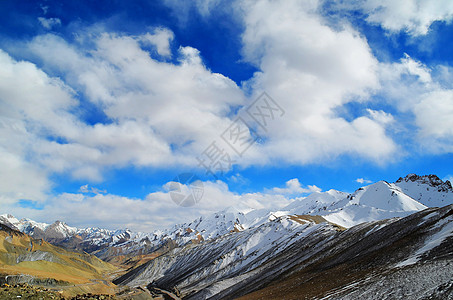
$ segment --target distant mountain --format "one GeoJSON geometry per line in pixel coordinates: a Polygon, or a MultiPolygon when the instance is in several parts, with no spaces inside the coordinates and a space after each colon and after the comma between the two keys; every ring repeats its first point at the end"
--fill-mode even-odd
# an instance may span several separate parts
{"type": "Polygon", "coordinates": [[[19,283],[26,283],[58,287],[68,292],[69,296],[73,292],[101,290],[114,292],[113,286],[105,282],[104,274],[118,270],[117,268],[99,259],[93,255],[85,253],[74,253],[53,245],[40,239],[35,239],[26,234],[12,228],[4,224],[0,224],[0,283],[16,284],[19,283]],[[77,285],[77,289],[73,290],[73,285],[77,285]]]}
{"type": "Polygon", "coordinates": [[[71,227],[59,220],[52,224],[39,223],[29,219],[23,219],[19,220],[10,215],[0,215],[0,222],[35,237],[43,239],[67,249],[92,253],[102,259],[116,263],[126,263],[132,265],[146,261],[180,246],[208,241],[232,232],[238,232],[251,228],[255,228],[284,216],[305,215],[315,215],[322,216],[325,220],[345,228],[349,228],[364,222],[368,222],[392,218],[404,217],[428,207],[441,206],[453,203],[453,192],[450,182],[444,182],[434,175],[419,176],[410,174],[392,183],[381,181],[363,187],[351,194],[333,190],[321,193],[315,192],[304,198],[299,198],[286,207],[274,210],[253,210],[247,213],[243,213],[233,208],[229,208],[211,215],[198,218],[191,222],[175,225],[165,230],[160,230],[149,233],[139,233],[128,230],[109,230],[97,228],[86,228],[82,229],[71,227]],[[137,261],[137,256],[141,256],[137,261]]]}
{"type": "Polygon", "coordinates": [[[66,238],[73,235],[77,233],[77,228],[69,226],[63,222],[59,221],[54,222],[53,224],[49,224],[36,222],[30,219],[24,218],[20,220],[9,214],[4,215],[0,215],[0,222],[22,232],[30,235],[36,238],[55,239],[61,239],[66,238]]]}
{"type": "Polygon", "coordinates": [[[448,180],[444,182],[435,175],[431,175],[419,176],[415,174],[410,174],[403,178],[399,178],[395,183],[403,192],[417,201],[429,207],[441,207],[451,203],[453,195],[452,184],[448,180]]]}
{"type": "Polygon", "coordinates": [[[354,226],[361,223],[397,217],[403,217],[429,207],[440,207],[453,203],[453,190],[449,181],[444,182],[434,175],[419,176],[411,174],[393,183],[382,181],[360,188],[351,194],[333,190],[325,192],[315,192],[302,199],[296,200],[286,207],[276,210],[270,210],[253,211],[245,215],[248,223],[243,226],[248,227],[252,224],[262,224],[276,216],[296,214],[320,215],[331,222],[347,228],[354,226]]]}

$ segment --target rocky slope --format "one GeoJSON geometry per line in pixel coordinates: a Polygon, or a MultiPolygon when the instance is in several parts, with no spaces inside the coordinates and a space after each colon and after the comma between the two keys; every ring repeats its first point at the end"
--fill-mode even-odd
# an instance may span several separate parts
{"type": "Polygon", "coordinates": [[[108,290],[113,287],[109,284],[104,283],[104,274],[116,270],[116,268],[92,255],[85,253],[74,253],[53,245],[40,239],[35,239],[25,234],[0,223],[0,283],[6,283],[10,284],[25,283],[44,285],[59,286],[81,285],[86,284],[101,290],[108,290]]]}
{"type": "Polygon", "coordinates": [[[453,204],[439,209],[427,209],[404,218],[387,222],[369,223],[358,225],[335,237],[324,246],[322,250],[288,270],[283,278],[273,281],[264,288],[248,294],[248,290],[244,291],[245,296],[240,299],[272,299],[284,297],[288,299],[312,298],[333,299],[451,299],[453,295],[453,242],[453,204]],[[344,244],[349,240],[350,244],[344,244]]]}
{"type": "Polygon", "coordinates": [[[280,217],[271,222],[236,233],[229,234],[205,243],[175,249],[133,270],[117,279],[115,283],[136,286],[148,284],[150,288],[158,287],[178,293],[185,299],[229,299],[242,296],[246,299],[295,299],[321,297],[352,299],[379,299],[405,297],[417,295],[420,299],[438,293],[449,295],[453,270],[451,264],[453,257],[453,205],[442,208],[430,208],[403,218],[364,223],[345,230],[326,222],[317,223],[308,217],[280,217]]]}

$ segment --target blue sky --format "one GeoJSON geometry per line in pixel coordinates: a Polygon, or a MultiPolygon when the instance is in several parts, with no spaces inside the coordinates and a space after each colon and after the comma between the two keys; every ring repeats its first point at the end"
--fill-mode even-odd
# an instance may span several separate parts
{"type": "Polygon", "coordinates": [[[3,1],[0,11],[0,163],[0,205],[2,212],[49,222],[62,219],[74,226],[126,227],[148,231],[233,206],[240,209],[281,207],[312,192],[334,189],[351,192],[363,185],[382,180],[393,181],[410,173],[435,174],[444,179],[451,179],[453,174],[453,41],[453,4],[449,1],[245,1],[198,0],[189,2],[167,1],[39,1],[3,1]],[[178,173],[195,173],[205,185],[205,194],[197,205],[188,208],[176,206],[169,197],[169,184],[178,173]],[[214,171],[211,176],[200,163],[214,141],[221,152],[223,171],[214,171]],[[228,128],[241,130],[244,150],[237,152],[239,145],[228,128]],[[268,103],[276,115],[252,115],[258,103],[265,112],[268,103]],[[246,121],[246,127],[236,127],[238,120],[246,121]],[[263,103],[262,92],[270,97],[263,103]]]}

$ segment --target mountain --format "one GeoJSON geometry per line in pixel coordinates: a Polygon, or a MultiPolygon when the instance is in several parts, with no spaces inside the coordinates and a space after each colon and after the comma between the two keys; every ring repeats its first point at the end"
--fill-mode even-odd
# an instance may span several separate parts
{"type": "MultiPolygon", "coordinates": [[[[437,182],[442,188],[433,188],[428,181],[424,181],[420,180],[415,182],[410,181],[400,187],[399,182],[393,183],[382,181],[360,188],[350,195],[346,193],[334,190],[330,190],[326,192],[315,192],[304,198],[296,200],[289,205],[276,211],[252,211],[245,216],[249,221],[252,220],[251,224],[261,224],[269,220],[274,216],[297,214],[319,215],[331,222],[347,228],[351,227],[360,223],[397,217],[403,217],[415,212],[425,209],[429,206],[437,206],[433,204],[444,204],[442,206],[453,203],[453,191],[449,182],[445,183],[441,181],[437,182]],[[418,195],[418,199],[426,199],[426,206],[409,195],[418,195]]],[[[422,178],[428,178],[433,175],[419,177],[422,178]]]]}
{"type": "Polygon", "coordinates": [[[366,223],[354,227],[337,235],[316,250],[304,255],[303,259],[285,272],[279,279],[275,279],[250,294],[250,288],[242,289],[241,294],[247,295],[238,299],[300,299],[302,294],[306,299],[322,298],[327,299],[453,299],[453,269],[451,265],[453,258],[453,204],[442,208],[430,208],[401,219],[366,223]]]}
{"type": "Polygon", "coordinates": [[[10,284],[23,283],[27,283],[51,286],[60,288],[70,294],[74,291],[97,291],[112,292],[114,287],[105,281],[105,274],[113,272],[118,269],[92,255],[85,253],[74,253],[53,245],[40,239],[35,239],[26,234],[2,224],[0,224],[0,283],[4,282],[10,284]]]}
{"type": "Polygon", "coordinates": [[[323,211],[318,212],[325,218],[330,221],[345,227],[350,227],[365,222],[396,217],[403,217],[428,207],[415,200],[406,194],[397,186],[393,183],[389,183],[384,181],[380,181],[370,185],[359,189],[342,200],[335,203],[323,211]]]}
{"type": "Polygon", "coordinates": [[[68,226],[66,223],[59,221],[54,222],[53,224],[49,224],[36,222],[30,219],[24,218],[20,220],[9,214],[0,215],[0,222],[8,226],[17,230],[35,237],[35,238],[56,239],[61,239],[66,238],[73,235],[77,233],[77,228],[68,226]]]}
{"type": "MultiPolygon", "coordinates": [[[[444,182],[434,175],[419,176],[411,174],[392,183],[381,181],[363,187],[350,194],[334,190],[313,193],[306,197],[297,198],[288,206],[270,210],[266,209],[252,210],[246,213],[231,208],[187,222],[149,233],[133,232],[127,229],[111,230],[96,228],[74,228],[60,221],[51,224],[41,223],[28,219],[19,220],[10,215],[0,215],[0,223],[27,234],[75,251],[82,255],[85,251],[128,270],[113,283],[128,286],[137,293],[149,292],[155,296],[175,298],[177,294],[185,299],[218,299],[244,297],[248,299],[273,299],[277,298],[300,299],[300,294],[307,298],[382,299],[386,293],[392,298],[404,298],[421,295],[427,299],[450,297],[453,286],[451,265],[453,233],[453,192],[450,181],[444,182]]],[[[30,249],[24,241],[25,252],[30,249]]],[[[44,260],[51,256],[43,254],[44,260]]],[[[41,256],[36,256],[38,262],[41,256]]]]}
{"type": "Polygon", "coordinates": [[[308,216],[283,216],[257,227],[250,228],[238,233],[231,233],[207,242],[175,249],[136,268],[114,281],[115,284],[124,284],[132,286],[146,286],[150,289],[158,288],[171,291],[184,299],[229,299],[241,297],[245,299],[306,299],[326,297],[337,299],[384,299],[403,298],[420,299],[434,297],[445,299],[453,295],[452,283],[453,271],[451,264],[453,257],[453,204],[442,208],[430,208],[403,218],[377,221],[360,224],[345,230],[318,217],[318,219],[308,216]]]}
{"type": "Polygon", "coordinates": [[[453,196],[452,184],[448,180],[444,182],[435,175],[431,175],[419,176],[415,174],[410,174],[403,178],[399,178],[395,183],[403,192],[417,201],[429,207],[441,207],[450,203],[453,196]]]}
{"type": "Polygon", "coordinates": [[[324,192],[315,192],[304,198],[299,198],[295,200],[288,206],[274,210],[259,209],[244,213],[232,208],[206,216],[200,217],[188,223],[177,224],[169,228],[148,233],[133,232],[127,229],[119,230],[109,230],[97,228],[79,228],[71,227],[60,221],[50,224],[40,223],[27,219],[19,220],[10,215],[0,215],[0,222],[37,238],[42,238],[47,241],[70,250],[83,251],[94,254],[101,259],[117,264],[126,264],[131,266],[145,262],[175,248],[210,240],[232,232],[237,232],[265,224],[283,216],[294,215],[316,215],[321,216],[326,220],[345,228],[349,228],[364,222],[400,217],[404,217],[428,207],[441,206],[453,203],[453,192],[450,182],[444,182],[434,175],[417,176],[412,173],[392,183],[382,181],[360,188],[352,194],[331,190],[324,192]]]}

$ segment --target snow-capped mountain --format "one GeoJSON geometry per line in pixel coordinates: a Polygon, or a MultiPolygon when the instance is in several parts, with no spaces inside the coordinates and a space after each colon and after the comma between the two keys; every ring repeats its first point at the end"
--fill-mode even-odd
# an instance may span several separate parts
{"type": "Polygon", "coordinates": [[[411,174],[402,179],[401,177],[395,184],[382,181],[360,188],[351,194],[333,190],[325,192],[315,192],[304,198],[296,200],[286,207],[273,211],[265,210],[253,211],[245,215],[248,222],[242,226],[246,228],[262,224],[276,217],[287,215],[319,215],[331,222],[347,228],[365,222],[405,216],[429,207],[436,207],[448,205],[453,203],[453,192],[450,182],[444,182],[434,175],[420,176],[411,174]]]}
{"type": "Polygon", "coordinates": [[[395,183],[403,192],[417,201],[429,207],[441,207],[451,203],[453,195],[453,191],[451,183],[448,180],[444,182],[435,175],[431,175],[419,176],[415,174],[410,174],[403,178],[399,178],[395,183]]]}
{"type": "Polygon", "coordinates": [[[160,230],[149,233],[133,232],[127,229],[123,230],[110,230],[98,228],[80,228],[71,227],[61,221],[57,221],[52,224],[40,223],[25,218],[20,220],[9,214],[0,215],[0,222],[14,229],[18,230],[36,238],[41,238],[68,249],[75,250],[81,250],[92,253],[101,258],[108,260],[113,257],[121,255],[131,257],[137,255],[152,253],[161,250],[167,251],[177,246],[181,246],[190,243],[195,243],[218,237],[233,231],[239,231],[243,230],[242,224],[246,223],[244,214],[233,208],[229,208],[205,217],[200,217],[189,223],[177,224],[165,230],[160,230]]]}
{"type": "Polygon", "coordinates": [[[68,226],[65,222],[57,221],[52,224],[41,223],[34,221],[30,219],[24,218],[20,220],[9,214],[0,215],[0,223],[7,225],[12,228],[35,237],[36,238],[61,239],[69,237],[77,233],[77,228],[68,226]]]}
{"type": "MultiPolygon", "coordinates": [[[[444,290],[452,286],[451,282],[452,270],[449,266],[452,259],[453,221],[453,192],[450,182],[444,182],[434,175],[420,176],[411,174],[392,183],[381,181],[361,188],[350,194],[334,190],[313,193],[306,197],[296,199],[288,206],[271,210],[252,210],[246,213],[231,208],[162,230],[149,233],[139,233],[128,230],[108,230],[96,228],[76,228],[59,221],[52,224],[39,223],[29,219],[17,219],[10,215],[0,215],[0,222],[38,238],[42,238],[69,249],[85,250],[104,260],[119,263],[129,268],[128,272],[114,281],[118,284],[125,284],[132,287],[145,286],[159,294],[162,288],[187,299],[212,299],[235,298],[247,295],[247,299],[264,299],[285,298],[288,292],[296,300],[300,291],[311,297],[358,298],[370,292],[382,295],[389,292],[388,287],[382,288],[382,280],[395,290],[399,281],[409,279],[411,289],[428,297],[439,295],[445,296],[444,290]],[[361,294],[357,294],[350,286],[358,287],[361,294]],[[430,279],[421,275],[425,272],[430,272],[430,279]]],[[[395,298],[404,298],[408,295],[403,293],[395,298]]]]}
{"type": "Polygon", "coordinates": [[[256,227],[249,228],[238,233],[230,233],[207,242],[187,247],[176,248],[130,271],[114,281],[114,283],[146,287],[150,290],[159,289],[170,291],[184,299],[235,299],[247,295],[245,299],[326,299],[447,299],[453,295],[451,288],[453,249],[453,204],[445,207],[426,209],[401,219],[392,219],[363,223],[345,230],[327,222],[318,223],[304,217],[284,216],[256,227]]]}
{"type": "Polygon", "coordinates": [[[411,174],[393,183],[382,181],[363,187],[351,194],[333,190],[325,192],[315,192],[304,198],[298,198],[289,205],[285,207],[273,210],[253,210],[247,213],[231,208],[206,216],[200,217],[191,222],[175,225],[165,230],[160,230],[149,233],[133,232],[129,230],[109,230],[97,228],[76,228],[59,221],[52,224],[39,223],[28,219],[19,220],[10,215],[0,215],[0,222],[37,238],[42,238],[55,244],[73,250],[81,250],[92,253],[105,260],[120,256],[125,260],[129,257],[154,253],[163,253],[188,244],[195,244],[217,238],[233,232],[240,232],[250,228],[257,228],[268,223],[285,216],[299,216],[304,215],[321,216],[326,220],[345,228],[349,228],[360,223],[407,216],[428,207],[449,205],[453,203],[453,192],[450,182],[444,182],[434,175],[420,176],[411,174]]]}
{"type": "Polygon", "coordinates": [[[388,183],[384,181],[381,181],[359,189],[320,213],[323,217],[330,221],[345,227],[351,227],[361,223],[397,217],[403,217],[413,213],[427,208],[428,207],[418,202],[403,192],[399,187],[392,183],[388,183]]]}

